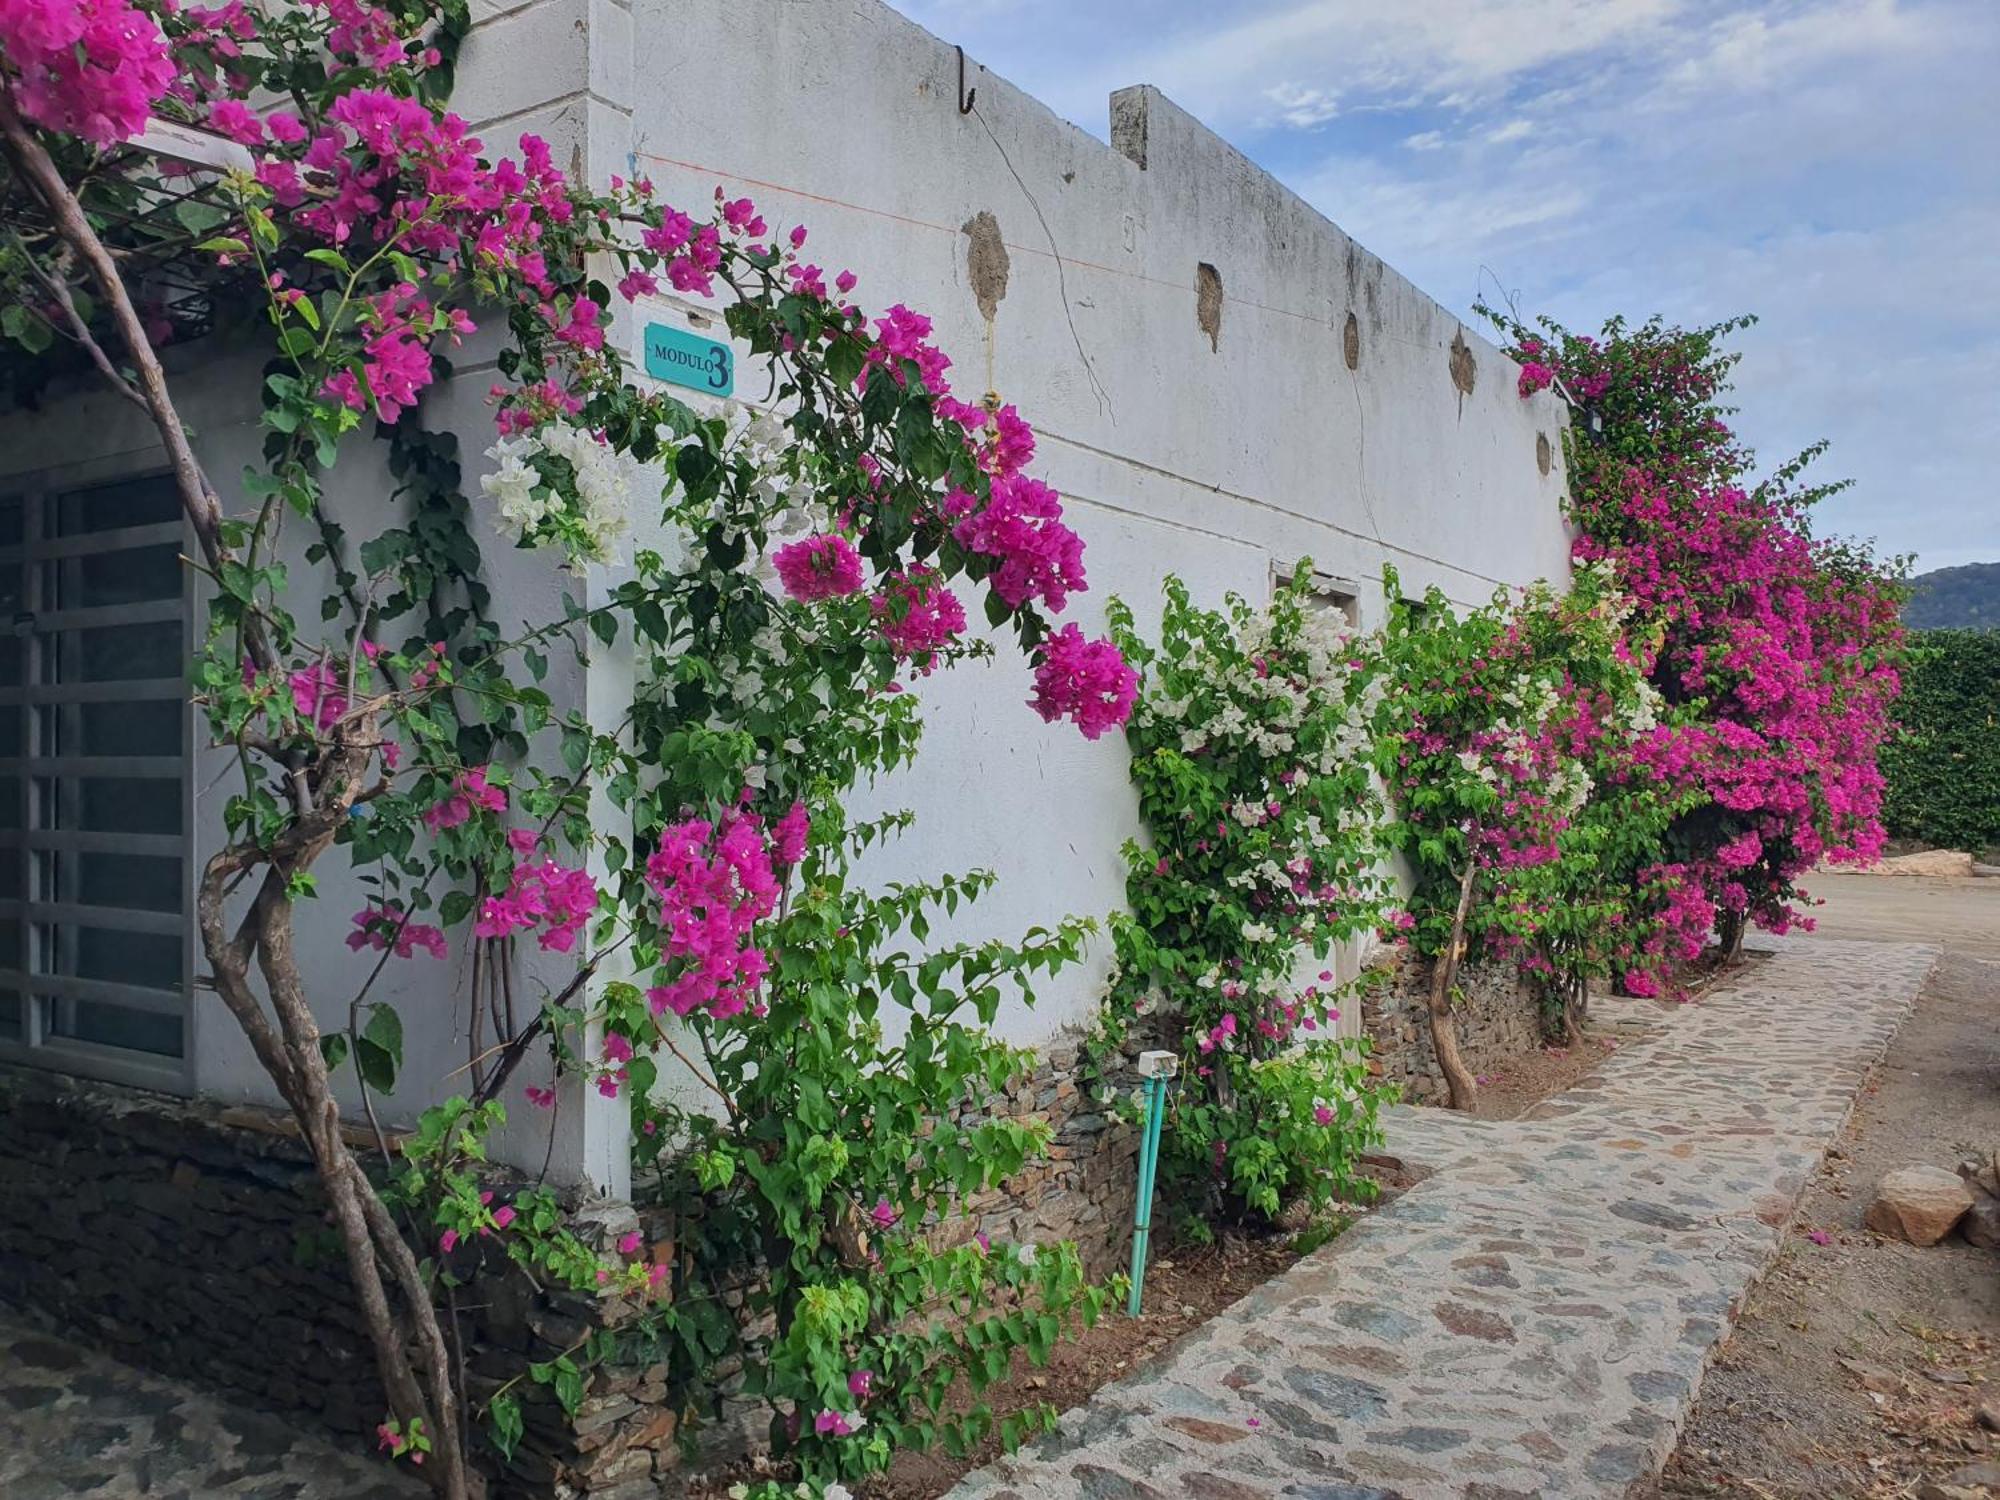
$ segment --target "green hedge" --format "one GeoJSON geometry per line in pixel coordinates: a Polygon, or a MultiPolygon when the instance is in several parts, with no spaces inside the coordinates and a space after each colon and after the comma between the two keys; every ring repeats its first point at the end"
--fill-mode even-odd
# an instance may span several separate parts
{"type": "Polygon", "coordinates": [[[1891,836],[1919,840],[1935,846],[1979,852],[2000,847],[2000,630],[1932,630],[1911,633],[1902,694],[1894,712],[1901,730],[1881,752],[1881,767],[1888,784],[1883,821],[1891,836]]]}

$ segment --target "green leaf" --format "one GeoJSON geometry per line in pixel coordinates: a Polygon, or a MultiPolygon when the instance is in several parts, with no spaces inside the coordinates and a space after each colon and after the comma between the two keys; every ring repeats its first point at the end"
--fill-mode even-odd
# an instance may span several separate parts
{"type": "Polygon", "coordinates": [[[371,1012],[369,1021],[356,1041],[355,1056],[357,1067],[368,1086],[384,1094],[392,1093],[398,1071],[403,1063],[403,1034],[400,1019],[396,1011],[386,1003],[375,1003],[369,1007],[371,1012]]]}
{"type": "Polygon", "coordinates": [[[495,1446],[504,1458],[511,1460],[525,1430],[519,1402],[510,1392],[494,1396],[488,1408],[489,1435],[495,1446]]]}
{"type": "Polygon", "coordinates": [[[30,314],[22,303],[10,303],[4,310],[0,310],[0,328],[31,354],[40,354],[50,347],[53,336],[44,321],[30,314]]]}
{"type": "Polygon", "coordinates": [[[323,1033],[318,1040],[323,1059],[329,1072],[337,1071],[345,1062],[349,1053],[349,1039],[345,1032],[323,1033]]]}
{"type": "Polygon", "coordinates": [[[228,221],[230,214],[219,206],[196,197],[188,197],[181,200],[175,205],[174,214],[183,227],[193,233],[202,233],[228,221]]]}

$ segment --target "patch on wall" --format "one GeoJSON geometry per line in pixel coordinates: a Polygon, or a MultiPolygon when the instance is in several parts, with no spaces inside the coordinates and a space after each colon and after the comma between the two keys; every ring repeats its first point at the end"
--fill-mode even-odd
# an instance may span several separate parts
{"type": "Polygon", "coordinates": [[[1209,263],[1199,262],[1196,269],[1195,283],[1197,296],[1196,311],[1198,328],[1210,338],[1212,352],[1219,350],[1219,336],[1222,319],[1223,301],[1222,279],[1217,269],[1209,263]]]}
{"type": "Polygon", "coordinates": [[[1474,357],[1461,328],[1455,335],[1451,346],[1448,366],[1453,384],[1459,394],[1461,411],[1463,398],[1473,393],[1476,381],[1476,365],[1474,357]]]}
{"type": "Polygon", "coordinates": [[[966,260],[968,277],[983,318],[990,323],[996,318],[998,304],[1006,297],[1011,267],[1010,259],[996,218],[990,211],[980,210],[961,227],[967,239],[966,260]]]}

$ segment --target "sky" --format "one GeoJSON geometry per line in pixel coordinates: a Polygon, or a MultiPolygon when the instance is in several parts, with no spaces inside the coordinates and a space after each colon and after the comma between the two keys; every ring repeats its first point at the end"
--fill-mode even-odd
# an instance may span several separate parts
{"type": "Polygon", "coordinates": [[[1834,444],[1816,472],[1855,483],[1820,509],[1817,531],[1875,540],[1885,554],[1915,553],[1918,570],[2000,558],[2000,0],[892,0],[896,7],[1087,130],[1104,137],[1111,90],[1153,83],[1445,305],[1465,315],[1482,295],[1587,331],[1615,313],[1694,325],[1752,312],[1760,322],[1738,337],[1737,428],[1770,467],[1820,437],[1834,444]]]}

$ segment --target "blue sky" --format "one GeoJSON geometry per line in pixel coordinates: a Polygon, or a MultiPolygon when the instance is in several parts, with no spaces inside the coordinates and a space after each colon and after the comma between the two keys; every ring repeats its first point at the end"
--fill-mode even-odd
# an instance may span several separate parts
{"type": "Polygon", "coordinates": [[[1834,442],[1821,475],[1857,481],[1822,509],[1818,530],[1876,538],[1884,551],[1918,553],[1920,570],[2000,556],[2000,0],[990,0],[891,0],[907,14],[1101,137],[1113,88],[1154,83],[1441,301],[1462,312],[1483,292],[1586,328],[1617,312],[1692,324],[1750,311],[1763,321],[1740,337],[1739,429],[1771,464],[1822,435],[1834,442]]]}

